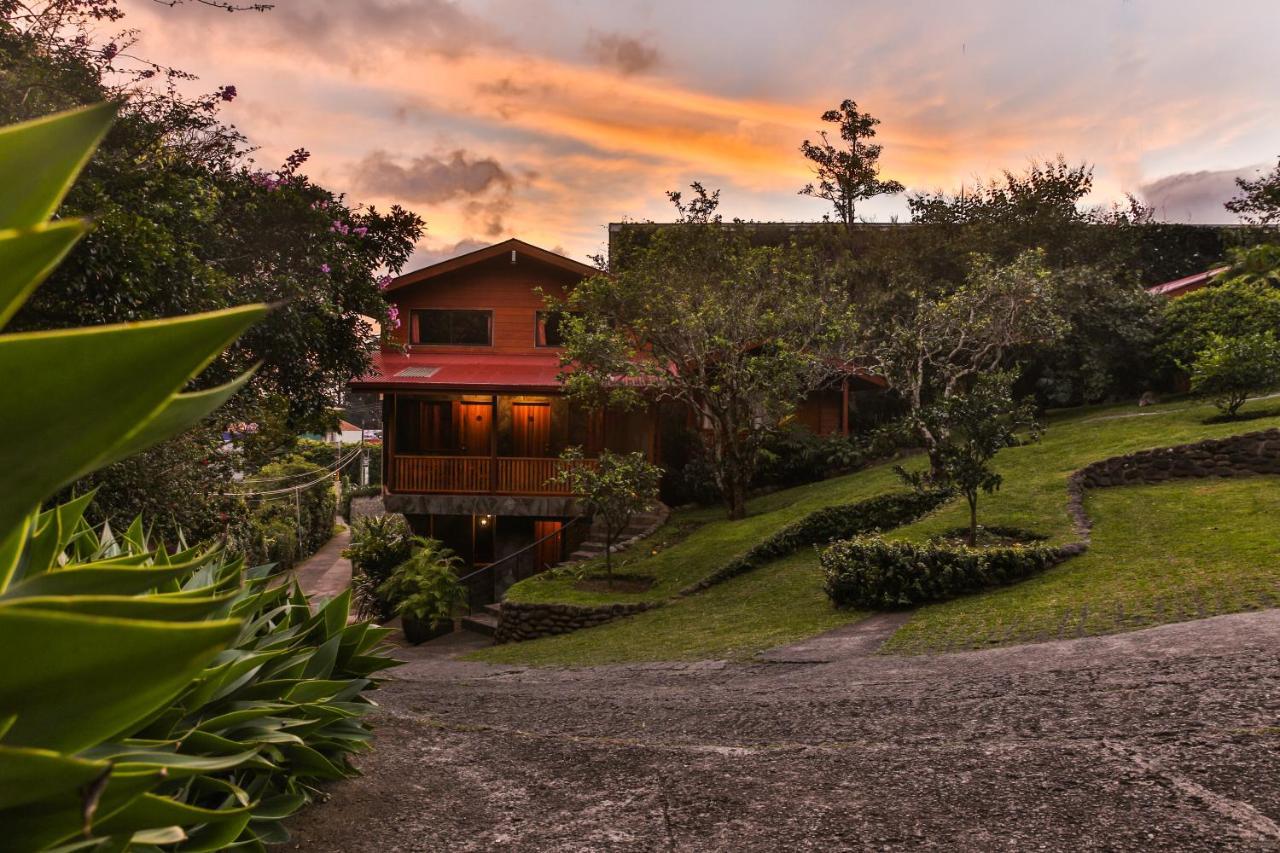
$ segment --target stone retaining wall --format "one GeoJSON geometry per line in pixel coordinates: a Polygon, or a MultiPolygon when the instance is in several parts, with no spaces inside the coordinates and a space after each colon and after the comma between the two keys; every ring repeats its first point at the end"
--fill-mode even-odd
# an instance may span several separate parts
{"type": "Polygon", "coordinates": [[[501,606],[500,615],[494,637],[496,643],[520,641],[572,632],[660,606],[658,602],[645,602],[596,606],[584,606],[561,604],[521,603],[504,602],[501,606]]]}
{"type": "Polygon", "coordinates": [[[1280,474],[1280,429],[1266,430],[1112,457],[1088,465],[1072,474],[1068,481],[1069,509],[1078,532],[1087,542],[1092,525],[1083,508],[1083,493],[1089,489],[1138,484],[1154,484],[1176,479],[1218,477],[1227,478],[1257,474],[1280,474]]]}

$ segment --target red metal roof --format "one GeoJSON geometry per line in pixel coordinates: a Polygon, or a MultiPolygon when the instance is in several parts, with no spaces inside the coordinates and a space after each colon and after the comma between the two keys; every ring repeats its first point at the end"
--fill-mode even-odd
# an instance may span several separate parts
{"type": "Polygon", "coordinates": [[[456,389],[492,391],[506,389],[553,391],[561,389],[557,377],[560,372],[559,359],[555,352],[544,355],[517,355],[458,353],[439,354],[380,352],[373,356],[373,371],[349,383],[351,388],[358,391],[456,389]]]}
{"type": "Polygon", "coordinates": [[[1175,297],[1200,289],[1215,277],[1227,270],[1227,265],[1218,268],[1147,288],[1148,292],[1155,295],[1164,295],[1175,297]]]}

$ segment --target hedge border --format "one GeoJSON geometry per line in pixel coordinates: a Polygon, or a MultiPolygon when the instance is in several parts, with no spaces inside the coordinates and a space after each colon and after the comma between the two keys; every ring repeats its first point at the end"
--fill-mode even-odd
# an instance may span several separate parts
{"type": "Polygon", "coordinates": [[[494,642],[502,643],[567,633],[661,606],[704,590],[808,546],[817,546],[844,537],[888,529],[916,520],[937,508],[952,497],[948,492],[896,492],[880,495],[855,503],[820,508],[787,525],[743,554],[731,560],[699,581],[680,590],[668,598],[650,602],[591,606],[545,603],[502,602],[494,642]]]}

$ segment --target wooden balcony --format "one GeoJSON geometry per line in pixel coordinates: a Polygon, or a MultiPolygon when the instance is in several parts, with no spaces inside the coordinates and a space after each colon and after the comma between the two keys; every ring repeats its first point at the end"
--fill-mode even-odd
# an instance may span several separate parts
{"type": "Polygon", "coordinates": [[[392,493],[446,494],[488,494],[542,496],[569,496],[573,493],[565,487],[547,482],[570,464],[595,467],[595,460],[583,460],[571,463],[557,458],[408,455],[397,454],[392,457],[392,478],[388,488],[392,493]]]}

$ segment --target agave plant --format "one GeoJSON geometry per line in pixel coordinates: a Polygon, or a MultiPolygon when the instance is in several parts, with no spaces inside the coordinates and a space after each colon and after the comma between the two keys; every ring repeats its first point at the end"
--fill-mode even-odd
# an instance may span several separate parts
{"type": "MultiPolygon", "coordinates": [[[[350,773],[342,757],[363,745],[369,734],[359,721],[370,676],[390,663],[377,651],[381,630],[347,623],[348,598],[339,596],[314,613],[297,587],[268,587],[265,568],[247,570],[219,547],[166,549],[149,543],[140,519],[121,536],[91,528],[83,519],[91,494],[42,511],[40,505],[59,489],[86,474],[178,432],[211,413],[248,380],[246,375],[209,391],[183,392],[188,382],[267,309],[260,305],[158,321],[0,336],[0,470],[5,472],[0,495],[0,842],[6,850],[148,850],[173,845],[188,851],[259,847],[282,836],[279,820],[306,801],[314,783],[350,773]]],[[[101,104],[0,130],[0,329],[89,226],[81,219],[49,221],[72,181],[109,127],[113,108],[101,104]]]]}

